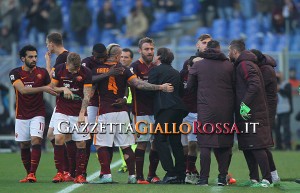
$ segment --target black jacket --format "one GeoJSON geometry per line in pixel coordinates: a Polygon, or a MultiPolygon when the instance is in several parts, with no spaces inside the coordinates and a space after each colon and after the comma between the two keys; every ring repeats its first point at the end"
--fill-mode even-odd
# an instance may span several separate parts
{"type": "Polygon", "coordinates": [[[165,92],[161,91],[158,91],[154,93],[154,116],[157,116],[158,114],[161,110],[170,109],[178,109],[183,110],[183,117],[185,117],[188,113],[187,109],[186,108],[181,99],[181,97],[183,94],[183,83],[180,76],[180,73],[176,70],[170,65],[164,64],[162,64],[156,67],[154,67],[149,73],[148,83],[160,85],[165,83],[169,83],[173,85],[174,87],[174,92],[170,93],[165,92]]]}

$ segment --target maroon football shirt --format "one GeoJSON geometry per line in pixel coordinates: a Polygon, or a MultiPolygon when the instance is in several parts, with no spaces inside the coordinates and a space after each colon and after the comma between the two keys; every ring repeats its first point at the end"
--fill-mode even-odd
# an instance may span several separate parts
{"type": "MultiPolygon", "coordinates": [[[[91,57],[88,57],[82,60],[82,65],[88,68],[93,72],[94,70],[94,68],[96,68],[102,64],[102,63],[96,60],[95,60],[93,56],[89,56],[91,57]]],[[[92,106],[99,107],[99,96],[97,91],[96,90],[92,98],[90,99],[89,106],[92,106]]]]}
{"type": "MultiPolygon", "coordinates": [[[[182,99],[187,108],[189,112],[193,113],[197,113],[197,91],[192,91],[194,92],[184,92],[184,95],[182,99]]],[[[188,79],[188,75],[189,73],[187,65],[188,65],[188,59],[184,64],[184,66],[180,73],[182,79],[184,84],[184,88],[186,88],[187,83],[188,79]]]]}
{"type": "Polygon", "coordinates": [[[64,51],[60,54],[57,56],[55,63],[52,69],[54,71],[55,69],[59,64],[66,63],[68,54],[69,54],[69,51],[66,50],[64,51]]]}
{"type": "Polygon", "coordinates": [[[105,63],[101,65],[94,69],[94,74],[100,74],[107,73],[112,66],[115,65],[119,67],[123,67],[124,71],[122,75],[114,76],[110,76],[100,81],[98,84],[97,90],[98,90],[100,98],[100,103],[99,114],[103,114],[113,112],[128,111],[127,106],[126,104],[121,107],[112,106],[112,105],[117,99],[122,98],[124,97],[126,86],[127,88],[127,82],[131,79],[136,77],[129,69],[129,68],[122,66],[119,62],[118,64],[114,63],[105,62],[105,63]]]}
{"type": "MultiPolygon", "coordinates": [[[[133,104],[133,114],[137,116],[149,115],[153,115],[154,114],[153,109],[153,99],[145,93],[150,91],[145,91],[134,88],[132,88],[133,104]]],[[[135,74],[141,79],[147,82],[148,82],[148,77],[149,71],[156,65],[152,64],[149,67],[140,59],[136,61],[130,66],[130,69],[132,69],[134,74],[135,74]]]]}
{"type": "MultiPolygon", "coordinates": [[[[69,72],[65,63],[58,65],[55,70],[53,76],[52,81],[57,84],[57,87],[68,87],[73,94],[77,94],[79,96],[83,99],[84,95],[83,92],[83,88],[86,86],[92,86],[92,75],[91,71],[87,68],[83,66],[80,66],[80,68],[78,72],[74,74],[73,74],[69,72]]],[[[82,104],[82,100],[73,100],[64,98],[63,95],[61,95],[57,97],[56,108],[56,112],[71,116],[79,116],[79,114],[82,104]]]]}
{"type": "MultiPolygon", "coordinates": [[[[19,119],[30,119],[36,116],[45,116],[45,107],[43,99],[43,94],[42,92],[34,94],[29,94],[23,95],[15,89],[16,97],[16,118],[19,119]]],[[[14,69],[9,73],[10,79],[13,85],[18,81],[21,81],[24,85],[26,87],[40,87],[48,85],[50,82],[50,78],[48,73],[46,69],[38,67],[35,67],[32,72],[26,71],[25,71],[23,66],[14,69]]]]}

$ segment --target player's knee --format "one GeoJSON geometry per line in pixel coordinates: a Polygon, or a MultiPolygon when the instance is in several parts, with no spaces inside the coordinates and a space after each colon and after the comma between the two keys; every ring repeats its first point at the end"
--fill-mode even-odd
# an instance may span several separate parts
{"type": "Polygon", "coordinates": [[[65,136],[61,134],[57,135],[55,135],[55,145],[63,145],[65,142],[65,136]]]}
{"type": "Polygon", "coordinates": [[[147,142],[138,142],[137,145],[137,149],[146,150],[147,144],[147,142]]]}
{"type": "Polygon", "coordinates": [[[42,140],[42,138],[38,137],[32,137],[31,140],[31,145],[37,145],[41,144],[42,140]]]}
{"type": "Polygon", "coordinates": [[[20,143],[20,148],[23,149],[27,149],[31,147],[31,145],[30,141],[25,141],[20,143]]]}
{"type": "Polygon", "coordinates": [[[184,155],[187,155],[188,153],[188,146],[183,146],[184,155]]]}
{"type": "Polygon", "coordinates": [[[191,154],[196,155],[197,153],[197,142],[192,141],[190,142],[189,143],[188,148],[189,154],[191,154]]]}
{"type": "Polygon", "coordinates": [[[76,147],[79,148],[85,148],[86,146],[86,142],[84,141],[77,141],[76,143],[76,147]]]}
{"type": "Polygon", "coordinates": [[[47,137],[50,141],[54,139],[55,138],[53,132],[54,128],[53,127],[49,127],[47,134],[47,137]]]}

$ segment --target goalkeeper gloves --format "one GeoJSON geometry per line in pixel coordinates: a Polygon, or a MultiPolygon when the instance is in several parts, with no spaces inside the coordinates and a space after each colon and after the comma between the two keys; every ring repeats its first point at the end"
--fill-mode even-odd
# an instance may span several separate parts
{"type": "Polygon", "coordinates": [[[247,120],[251,118],[251,114],[248,113],[252,110],[250,108],[242,102],[240,106],[240,113],[241,117],[245,120],[247,120]]]}

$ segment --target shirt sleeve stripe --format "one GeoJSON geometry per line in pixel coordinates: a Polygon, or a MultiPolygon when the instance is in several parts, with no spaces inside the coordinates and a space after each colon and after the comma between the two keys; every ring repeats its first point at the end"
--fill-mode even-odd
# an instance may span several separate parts
{"type": "Polygon", "coordinates": [[[84,84],[84,87],[92,87],[92,84],[84,84]]]}
{"type": "Polygon", "coordinates": [[[56,83],[60,82],[59,81],[55,79],[52,78],[51,82],[56,83]]]}
{"type": "Polygon", "coordinates": [[[18,79],[14,81],[12,85],[14,86],[18,81],[22,81],[19,79],[18,79]]]}
{"type": "Polygon", "coordinates": [[[130,77],[129,77],[127,81],[129,81],[134,78],[138,78],[137,77],[135,74],[133,75],[130,77]]]}

